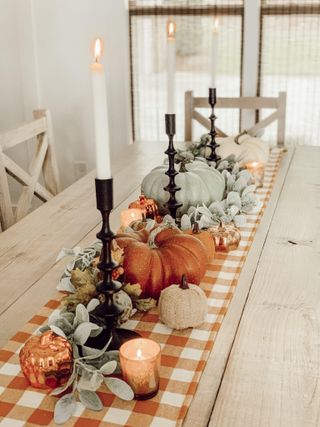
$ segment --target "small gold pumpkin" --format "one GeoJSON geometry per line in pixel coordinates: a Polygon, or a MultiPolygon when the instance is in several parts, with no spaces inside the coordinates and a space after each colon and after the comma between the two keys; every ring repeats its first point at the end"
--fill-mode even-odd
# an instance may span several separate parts
{"type": "Polygon", "coordinates": [[[161,293],[159,301],[159,316],[161,321],[167,326],[174,329],[182,329],[199,326],[204,320],[208,311],[208,306],[206,297],[204,291],[197,285],[187,283],[185,275],[182,275],[181,285],[174,284],[163,290],[161,293]]]}
{"type": "Polygon", "coordinates": [[[216,252],[228,252],[237,249],[239,245],[241,238],[241,234],[239,230],[235,226],[231,225],[226,225],[221,222],[219,226],[208,228],[207,232],[208,230],[212,236],[215,242],[215,248],[216,252]]]}

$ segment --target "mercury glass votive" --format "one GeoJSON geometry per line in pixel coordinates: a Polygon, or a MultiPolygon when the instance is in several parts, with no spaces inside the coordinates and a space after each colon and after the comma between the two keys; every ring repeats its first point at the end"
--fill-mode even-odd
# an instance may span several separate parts
{"type": "Polygon", "coordinates": [[[120,361],[123,378],[132,388],[134,392],[135,399],[140,400],[144,400],[149,399],[156,395],[159,389],[159,374],[161,353],[161,349],[159,344],[149,339],[140,338],[127,341],[119,349],[120,361]]]}
{"type": "Polygon", "coordinates": [[[257,188],[259,188],[263,187],[264,173],[264,164],[260,162],[248,162],[250,163],[246,163],[246,166],[247,170],[251,173],[253,180],[254,183],[257,188]]]}
{"type": "Polygon", "coordinates": [[[121,227],[124,228],[128,227],[132,222],[138,220],[142,220],[142,210],[140,209],[135,208],[132,208],[128,209],[121,211],[120,215],[120,219],[121,227]]]}

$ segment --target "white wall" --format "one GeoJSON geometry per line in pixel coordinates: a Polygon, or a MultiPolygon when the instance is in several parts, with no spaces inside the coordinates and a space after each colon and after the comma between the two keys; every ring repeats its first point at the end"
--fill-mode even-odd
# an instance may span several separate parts
{"type": "Polygon", "coordinates": [[[23,101],[22,84],[20,70],[20,48],[18,43],[17,30],[17,26],[14,3],[12,0],[0,0],[0,88],[0,131],[5,130],[21,122],[24,118],[23,101]]]}
{"type": "MultiPolygon", "coordinates": [[[[52,114],[56,144],[56,149],[63,186],[67,186],[75,180],[74,161],[87,161],[89,170],[94,169],[94,141],[90,74],[89,65],[93,61],[92,42],[97,35],[105,39],[105,51],[102,60],[106,70],[111,148],[111,154],[113,158],[122,154],[130,139],[129,80],[129,60],[128,19],[125,0],[58,0],[0,0],[1,4],[0,17],[8,26],[4,39],[0,43],[8,44],[5,53],[9,64],[0,66],[0,83],[6,88],[8,97],[14,95],[11,109],[1,121],[0,126],[10,128],[13,122],[12,117],[30,118],[32,108],[37,107],[49,108],[52,114]],[[20,55],[13,54],[10,50],[12,43],[19,44],[20,55]],[[22,61],[17,65],[16,76],[11,73],[11,63],[22,61]],[[15,4],[15,14],[13,8],[9,4],[15,4]]],[[[5,101],[1,95],[0,104],[0,112],[6,108],[5,101]]]]}
{"type": "MultiPolygon", "coordinates": [[[[0,0],[0,133],[16,126],[23,122],[25,117],[24,112],[23,85],[21,76],[20,49],[18,34],[18,25],[15,10],[15,3],[11,0],[0,0]]],[[[25,168],[27,167],[29,154],[26,146],[12,148],[8,154],[19,164],[25,168]]],[[[14,203],[17,199],[21,188],[13,179],[9,177],[9,182],[11,189],[11,196],[14,203]]]]}

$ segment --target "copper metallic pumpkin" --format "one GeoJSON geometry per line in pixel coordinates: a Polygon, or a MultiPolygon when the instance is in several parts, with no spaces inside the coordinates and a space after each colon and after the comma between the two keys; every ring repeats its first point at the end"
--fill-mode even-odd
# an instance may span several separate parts
{"type": "Polygon", "coordinates": [[[129,204],[128,208],[130,209],[131,208],[140,209],[145,216],[145,218],[156,219],[158,215],[158,206],[155,200],[151,199],[152,198],[147,198],[143,195],[139,195],[139,200],[137,200],[129,204]]]}
{"type": "Polygon", "coordinates": [[[21,350],[19,356],[21,368],[23,373],[33,387],[38,388],[55,388],[66,383],[71,375],[73,367],[73,358],[72,347],[68,340],[62,337],[58,336],[50,330],[44,333],[40,336],[32,336],[26,343],[21,350]]]}
{"type": "Polygon", "coordinates": [[[208,230],[212,236],[215,242],[215,248],[216,252],[227,252],[238,249],[239,244],[241,239],[241,235],[239,229],[232,225],[225,225],[221,223],[219,226],[209,228],[208,230]]]}
{"type": "Polygon", "coordinates": [[[189,283],[199,284],[205,273],[207,260],[207,255],[205,246],[200,240],[195,237],[186,234],[177,229],[159,226],[150,231],[145,229],[135,232],[118,234],[116,238],[118,245],[124,249],[124,258],[123,265],[125,273],[125,282],[130,283],[139,283],[143,292],[141,296],[146,298],[147,297],[159,298],[161,290],[172,284],[179,283],[184,272],[189,283]]]}

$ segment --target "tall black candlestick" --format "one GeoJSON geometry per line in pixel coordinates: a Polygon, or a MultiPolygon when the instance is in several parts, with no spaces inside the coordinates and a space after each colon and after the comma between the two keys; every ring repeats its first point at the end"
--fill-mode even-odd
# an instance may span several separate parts
{"type": "Polygon", "coordinates": [[[183,205],[177,202],[175,195],[175,193],[182,189],[175,184],[175,178],[178,173],[175,169],[174,162],[176,153],[173,143],[173,138],[175,134],[175,114],[165,114],[165,118],[166,134],[168,135],[169,143],[168,148],[164,153],[168,155],[169,163],[169,167],[165,174],[169,177],[169,181],[168,185],[163,189],[169,192],[170,196],[166,206],[168,209],[172,218],[176,219],[177,214],[177,210],[183,205]]]}
{"type": "Polygon", "coordinates": [[[207,158],[207,160],[216,162],[221,159],[216,153],[216,148],[220,146],[216,143],[215,138],[217,134],[215,127],[215,121],[217,118],[215,115],[214,110],[216,102],[216,88],[209,88],[209,95],[208,100],[212,110],[211,114],[209,117],[211,124],[211,128],[209,134],[211,138],[211,139],[210,143],[206,145],[211,150],[209,155],[207,158]]]}
{"type": "Polygon", "coordinates": [[[110,214],[113,208],[113,181],[111,177],[110,179],[95,179],[97,209],[101,212],[102,220],[102,228],[97,234],[97,238],[102,241],[102,249],[99,262],[98,267],[102,274],[102,279],[96,286],[98,293],[103,296],[104,301],[99,304],[94,311],[90,313],[91,320],[103,327],[103,331],[96,337],[87,339],[86,345],[95,348],[103,348],[110,338],[113,338],[108,350],[118,349],[123,342],[138,336],[135,332],[124,329],[116,328],[117,319],[123,312],[123,307],[115,301],[115,294],[120,291],[122,284],[118,281],[113,280],[112,273],[118,266],[112,259],[112,254],[111,250],[114,234],[111,230],[109,220],[110,214]]]}

